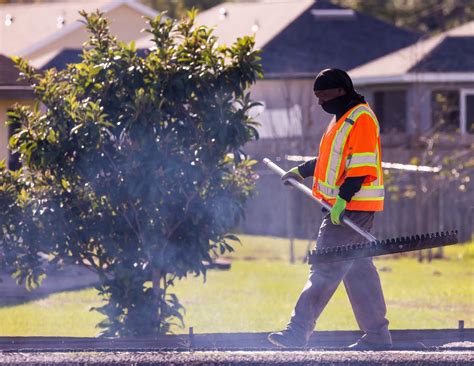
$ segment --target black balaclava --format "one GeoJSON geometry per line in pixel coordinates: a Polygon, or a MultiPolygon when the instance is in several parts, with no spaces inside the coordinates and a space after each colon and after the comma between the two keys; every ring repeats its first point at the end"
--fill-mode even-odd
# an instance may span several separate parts
{"type": "Polygon", "coordinates": [[[347,93],[321,104],[321,106],[327,113],[334,114],[339,118],[352,107],[361,103],[365,103],[364,97],[355,91],[351,78],[344,70],[330,68],[332,69],[325,69],[320,72],[315,79],[313,87],[314,91],[324,90],[336,88],[343,88],[347,93]]]}

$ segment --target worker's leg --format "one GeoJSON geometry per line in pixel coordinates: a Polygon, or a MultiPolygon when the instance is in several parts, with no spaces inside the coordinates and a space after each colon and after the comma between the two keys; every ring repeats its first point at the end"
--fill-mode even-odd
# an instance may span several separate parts
{"type": "Polygon", "coordinates": [[[295,333],[300,335],[307,340],[313,331],[316,321],[336,290],[341,281],[351,266],[352,261],[343,261],[345,262],[327,263],[323,263],[312,267],[307,282],[298,299],[292,314],[290,322],[288,325],[295,333]]]}
{"type": "MultiPolygon", "coordinates": [[[[299,298],[295,307],[288,327],[292,329],[296,334],[301,334],[307,339],[311,334],[313,330],[317,319],[329,301],[341,281],[352,266],[353,261],[342,261],[340,262],[328,263],[313,265],[310,272],[309,278],[299,298]]],[[[318,234],[317,245],[317,249],[329,248],[362,241],[360,235],[345,225],[333,225],[330,220],[327,214],[322,223],[318,234]]],[[[359,226],[367,230],[372,226],[374,216],[373,212],[347,211],[346,215],[359,226]]]]}
{"type": "Polygon", "coordinates": [[[388,326],[389,322],[386,318],[386,306],[379,276],[371,258],[363,258],[352,261],[354,262],[344,278],[344,284],[360,329],[364,331],[365,335],[364,340],[369,343],[384,344],[391,344],[391,338],[388,326]]]}

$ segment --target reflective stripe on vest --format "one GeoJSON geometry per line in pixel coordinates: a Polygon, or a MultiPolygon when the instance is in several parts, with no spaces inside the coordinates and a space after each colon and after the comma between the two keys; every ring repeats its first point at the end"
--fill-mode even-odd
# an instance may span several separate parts
{"type": "Polygon", "coordinates": [[[325,177],[325,181],[330,185],[335,185],[336,181],[341,162],[343,149],[349,133],[352,128],[354,122],[348,118],[342,123],[340,127],[337,131],[331,147],[330,155],[325,177]]]}
{"type": "MultiPolygon", "coordinates": [[[[362,186],[360,191],[358,191],[352,199],[354,200],[375,199],[384,199],[384,186],[373,186],[362,186]]],[[[323,182],[319,181],[318,184],[318,189],[325,198],[331,199],[335,199],[339,192],[339,187],[330,187],[324,184],[323,182]]]]}
{"type": "Polygon", "coordinates": [[[373,153],[365,153],[353,154],[349,156],[346,162],[346,169],[348,169],[363,166],[372,166],[377,167],[377,153],[375,152],[373,153]]]}
{"type": "Polygon", "coordinates": [[[381,183],[381,176],[382,172],[381,168],[381,164],[379,164],[379,155],[378,157],[379,145],[377,141],[375,152],[376,158],[377,165],[376,163],[377,169],[377,179],[373,182],[371,183],[375,186],[379,186],[381,183]]]}

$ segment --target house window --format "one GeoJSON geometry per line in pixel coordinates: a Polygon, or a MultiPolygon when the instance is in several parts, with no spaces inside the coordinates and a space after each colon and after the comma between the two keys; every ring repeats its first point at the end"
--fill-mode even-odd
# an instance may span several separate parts
{"type": "Polygon", "coordinates": [[[402,90],[394,90],[392,91],[378,91],[374,93],[374,111],[379,121],[380,129],[381,133],[401,133],[406,131],[406,92],[402,90]]]}
{"type": "Polygon", "coordinates": [[[302,136],[302,119],[303,117],[301,105],[295,104],[286,108],[269,108],[263,101],[261,106],[252,108],[249,115],[261,124],[257,129],[259,133],[260,138],[280,138],[297,137],[302,136]]]}
{"type": "Polygon", "coordinates": [[[432,125],[435,131],[439,131],[451,133],[459,131],[460,125],[460,98],[458,90],[439,90],[437,91],[433,91],[432,96],[432,125]]]}
{"type": "Polygon", "coordinates": [[[465,89],[461,91],[461,100],[460,104],[461,116],[461,133],[474,134],[474,89],[465,89]]]}

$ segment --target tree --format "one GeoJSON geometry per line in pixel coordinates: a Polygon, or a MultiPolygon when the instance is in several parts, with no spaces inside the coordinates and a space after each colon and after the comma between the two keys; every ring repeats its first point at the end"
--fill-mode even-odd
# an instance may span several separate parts
{"type": "Polygon", "coordinates": [[[333,0],[333,2],[339,5],[352,8],[356,10],[379,18],[401,27],[405,27],[410,29],[424,33],[434,33],[446,31],[446,30],[460,25],[474,19],[474,0],[408,0],[390,1],[368,0],[333,0]]]}
{"type": "Polygon", "coordinates": [[[182,16],[187,11],[193,8],[200,10],[204,10],[212,7],[224,2],[226,0],[176,0],[172,1],[166,0],[143,0],[143,3],[160,11],[167,11],[167,14],[172,17],[182,16]]]}
{"type": "Polygon", "coordinates": [[[44,113],[18,106],[9,114],[10,123],[20,123],[23,127],[10,139],[11,149],[20,153],[23,169],[15,173],[2,170],[2,183],[8,191],[4,199],[13,212],[2,221],[2,244],[6,252],[17,253],[4,261],[15,267],[17,279],[34,284],[44,274],[36,253],[46,253],[51,263],[71,259],[97,272],[101,282],[99,290],[107,304],[97,309],[108,317],[98,325],[106,336],[128,336],[149,335],[169,332],[171,321],[182,320],[182,308],[176,296],[168,291],[176,279],[191,274],[206,275],[205,262],[234,248],[228,242],[239,239],[230,233],[244,216],[244,202],[250,197],[256,177],[252,170],[253,163],[239,149],[248,141],[258,137],[254,121],[246,114],[254,105],[246,91],[261,73],[258,52],[253,50],[254,40],[250,37],[238,39],[232,46],[218,47],[210,29],[194,24],[195,11],[180,23],[160,16],[149,20],[149,32],[157,48],[143,57],[138,55],[133,43],[126,45],[110,35],[107,22],[99,11],[89,15],[82,11],[91,38],[83,51],[81,63],[68,65],[67,70],[38,72],[21,59],[15,59],[23,76],[30,81],[38,100],[47,108],[44,113]]]}

